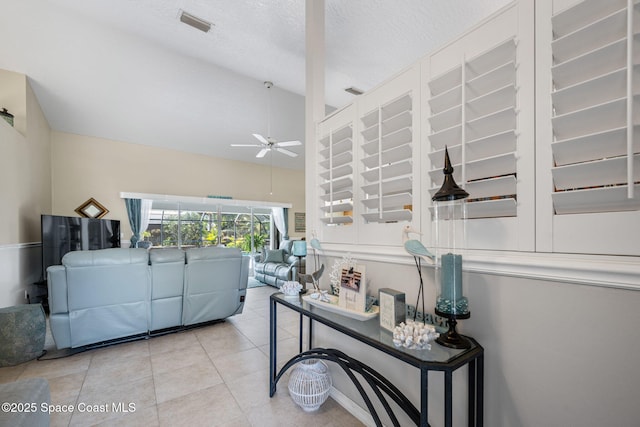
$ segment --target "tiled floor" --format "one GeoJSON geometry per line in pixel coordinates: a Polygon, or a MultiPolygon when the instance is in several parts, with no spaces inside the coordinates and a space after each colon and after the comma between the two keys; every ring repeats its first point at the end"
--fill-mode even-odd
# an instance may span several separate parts
{"type": "MultiPolygon", "coordinates": [[[[222,323],[179,333],[89,351],[60,359],[28,362],[14,367],[0,368],[0,383],[33,377],[44,377],[49,381],[52,405],[75,405],[76,411],[72,413],[58,412],[51,415],[51,426],[155,426],[279,426],[318,426],[339,427],[362,426],[360,422],[331,399],[314,413],[306,413],[292,402],[288,394],[287,385],[288,378],[281,379],[276,395],[270,399],[268,395],[269,309],[268,298],[276,289],[271,287],[248,288],[244,312],[222,323]],[[136,411],[116,412],[112,410],[112,403],[134,404],[136,411]],[[103,404],[109,408],[110,412],[90,412],[85,408],[103,404]]],[[[298,352],[298,315],[279,307],[279,325],[292,325],[278,331],[279,364],[298,352]]]]}

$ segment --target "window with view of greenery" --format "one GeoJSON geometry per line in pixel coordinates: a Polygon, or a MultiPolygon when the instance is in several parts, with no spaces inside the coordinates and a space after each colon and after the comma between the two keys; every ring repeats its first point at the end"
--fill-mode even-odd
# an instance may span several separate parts
{"type": "Polygon", "coordinates": [[[246,252],[257,251],[270,244],[271,215],[266,213],[210,212],[167,210],[156,209],[151,211],[149,226],[143,234],[144,240],[150,241],[153,247],[202,247],[222,245],[229,247],[236,247],[246,252]]]}

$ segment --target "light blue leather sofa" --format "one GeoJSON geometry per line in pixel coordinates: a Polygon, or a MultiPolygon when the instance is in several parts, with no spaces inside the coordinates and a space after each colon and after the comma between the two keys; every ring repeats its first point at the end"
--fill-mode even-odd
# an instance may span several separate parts
{"type": "Polygon", "coordinates": [[[76,251],[67,253],[63,258],[61,266],[52,266],[47,269],[50,311],[50,327],[57,349],[77,347],[174,328],[225,318],[242,312],[248,277],[249,259],[236,248],[223,248],[161,249],[148,251],[140,248],[113,248],[91,251],[76,251]]]}
{"type": "Polygon", "coordinates": [[[300,259],[293,255],[293,240],[281,240],[278,250],[266,250],[262,253],[258,254],[254,261],[254,278],[263,283],[279,288],[287,281],[295,281],[299,279],[297,273],[304,270],[304,258],[300,259]]]}

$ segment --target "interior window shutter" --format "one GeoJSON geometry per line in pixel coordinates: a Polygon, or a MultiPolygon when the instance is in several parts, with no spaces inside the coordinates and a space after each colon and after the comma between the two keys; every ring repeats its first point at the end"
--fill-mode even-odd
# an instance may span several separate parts
{"type": "Polygon", "coordinates": [[[554,16],[552,20],[554,38],[552,44],[554,63],[552,67],[553,89],[552,94],[553,114],[552,119],[553,137],[552,148],[554,163],[552,171],[554,186],[553,203],[555,215],[636,210],[640,207],[638,183],[640,179],[640,101],[638,97],[640,86],[640,47],[637,42],[640,20],[638,6],[628,0],[611,0],[606,2],[586,1],[554,16]]]}
{"type": "Polygon", "coordinates": [[[361,119],[362,149],[363,153],[361,175],[363,184],[361,188],[363,194],[362,205],[362,216],[366,223],[383,223],[403,221],[411,221],[413,205],[412,183],[413,167],[412,159],[413,151],[413,132],[412,95],[407,93],[366,113],[361,119]]]}
{"type": "Polygon", "coordinates": [[[640,225],[640,14],[638,0],[610,0],[605,2],[590,0],[577,3],[565,10],[552,14],[551,23],[551,123],[552,137],[549,142],[552,164],[548,166],[552,177],[553,235],[552,251],[558,252],[640,255],[640,247],[637,242],[640,225]]]}
{"type": "Polygon", "coordinates": [[[484,53],[468,60],[462,59],[461,65],[429,81],[428,85],[431,95],[429,102],[431,113],[429,120],[431,131],[429,138],[431,149],[429,154],[431,169],[429,173],[431,181],[430,192],[432,197],[440,187],[443,177],[444,151],[447,146],[454,170],[454,179],[470,193],[468,201],[468,218],[512,217],[517,215],[516,203],[517,199],[517,112],[516,107],[517,83],[516,43],[513,37],[506,41],[484,53]]]}
{"type": "Polygon", "coordinates": [[[321,221],[327,226],[338,226],[352,223],[353,199],[353,130],[350,123],[337,129],[329,129],[327,133],[320,138],[319,144],[320,150],[319,155],[320,177],[320,199],[321,221]]]}

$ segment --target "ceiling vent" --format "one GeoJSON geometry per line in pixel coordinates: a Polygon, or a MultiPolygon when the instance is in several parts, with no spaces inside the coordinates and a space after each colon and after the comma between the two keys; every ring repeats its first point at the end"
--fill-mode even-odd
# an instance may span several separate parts
{"type": "Polygon", "coordinates": [[[347,92],[354,95],[359,95],[363,94],[363,91],[357,88],[353,87],[348,87],[350,88],[343,89],[347,92]]]}
{"type": "Polygon", "coordinates": [[[210,31],[212,24],[206,21],[188,13],[182,10],[180,16],[180,21],[197,29],[206,33],[210,31]]]}

